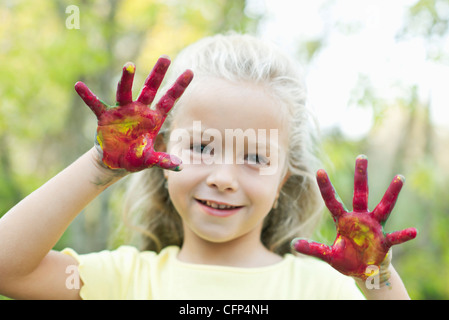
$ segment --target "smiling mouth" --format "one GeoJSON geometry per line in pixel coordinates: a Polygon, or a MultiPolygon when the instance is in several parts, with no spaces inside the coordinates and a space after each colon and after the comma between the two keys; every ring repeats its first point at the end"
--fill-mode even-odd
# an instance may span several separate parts
{"type": "Polygon", "coordinates": [[[206,200],[196,199],[198,202],[204,205],[215,209],[224,210],[228,210],[241,208],[243,206],[235,206],[227,204],[220,203],[212,201],[206,200]]]}

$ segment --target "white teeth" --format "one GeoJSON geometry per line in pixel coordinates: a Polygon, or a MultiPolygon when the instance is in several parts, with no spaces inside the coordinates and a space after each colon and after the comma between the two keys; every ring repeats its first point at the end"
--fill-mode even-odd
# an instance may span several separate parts
{"type": "Polygon", "coordinates": [[[213,208],[224,209],[230,209],[237,208],[234,206],[226,205],[222,204],[218,204],[214,202],[209,201],[205,201],[201,200],[202,203],[213,208]]]}

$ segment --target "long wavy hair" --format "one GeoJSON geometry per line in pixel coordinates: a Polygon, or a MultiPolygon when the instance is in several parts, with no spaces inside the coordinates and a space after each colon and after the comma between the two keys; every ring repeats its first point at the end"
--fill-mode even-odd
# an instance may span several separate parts
{"type": "MultiPolygon", "coordinates": [[[[173,62],[158,96],[186,69],[190,69],[195,73],[191,86],[202,77],[212,76],[232,81],[247,81],[267,87],[282,104],[288,115],[289,147],[287,158],[287,168],[290,174],[279,194],[278,205],[269,212],[264,221],[261,237],[262,243],[270,250],[281,255],[291,253],[290,242],[295,237],[310,237],[321,218],[323,205],[316,182],[315,173],[320,163],[317,156],[317,127],[313,115],[306,105],[306,90],[300,70],[294,61],[284,54],[275,46],[250,35],[232,34],[222,35],[220,34],[202,39],[181,51],[173,62]]],[[[131,225],[143,234],[143,250],[159,251],[170,245],[182,246],[183,240],[182,220],[172,204],[165,182],[165,178],[162,169],[156,167],[131,175],[125,203],[125,220],[130,221],[130,217],[138,217],[139,225],[132,221],[131,225]]],[[[167,144],[171,125],[181,98],[168,115],[161,132],[167,144]]]]}

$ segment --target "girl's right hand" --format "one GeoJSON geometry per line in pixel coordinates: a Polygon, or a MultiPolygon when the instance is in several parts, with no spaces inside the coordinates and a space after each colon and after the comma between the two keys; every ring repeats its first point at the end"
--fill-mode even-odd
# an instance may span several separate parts
{"type": "Polygon", "coordinates": [[[181,170],[181,160],[174,156],[161,152],[155,152],[154,147],[155,140],[168,113],[175,103],[181,96],[193,78],[193,73],[189,70],[184,72],[156,105],[155,111],[149,108],[170,64],[169,58],[164,56],[160,58],[147,78],[140,94],[136,101],[132,101],[132,86],[135,70],[135,65],[131,63],[124,64],[121,79],[118,84],[116,98],[117,102],[116,106],[109,106],[94,95],[83,82],[75,83],[75,89],[83,100],[95,114],[98,120],[97,141],[104,165],[111,169],[123,169],[129,172],[135,172],[154,166],[177,171],[181,170]]]}

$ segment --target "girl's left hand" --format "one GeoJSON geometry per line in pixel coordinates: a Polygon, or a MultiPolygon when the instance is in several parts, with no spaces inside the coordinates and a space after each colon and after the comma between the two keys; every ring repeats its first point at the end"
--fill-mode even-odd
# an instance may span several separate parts
{"type": "Polygon", "coordinates": [[[321,193],[326,205],[333,217],[337,231],[336,241],[330,247],[320,243],[310,242],[303,239],[293,239],[292,245],[296,251],[322,259],[328,263],[337,270],[346,275],[365,280],[373,274],[373,266],[380,268],[385,266],[386,257],[391,247],[415,238],[417,233],[416,229],[412,228],[385,234],[383,227],[396,202],[399,193],[404,183],[404,178],[398,175],[394,178],[381,201],[371,213],[368,208],[367,157],[359,156],[356,160],[354,183],[353,212],[349,212],[345,208],[334,189],[325,171],[320,169],[317,174],[317,179],[321,193]]]}

